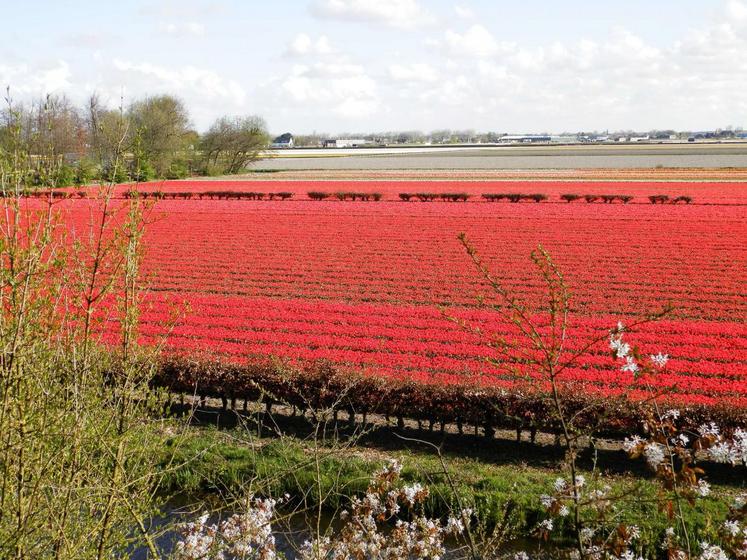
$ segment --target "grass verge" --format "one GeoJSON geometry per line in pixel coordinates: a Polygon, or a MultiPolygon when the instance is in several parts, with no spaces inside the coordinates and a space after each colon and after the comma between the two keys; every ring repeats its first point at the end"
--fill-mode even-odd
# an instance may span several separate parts
{"type": "MultiPolygon", "coordinates": [[[[298,506],[314,512],[321,502],[325,511],[332,514],[347,506],[352,497],[363,493],[372,473],[393,457],[403,463],[402,477],[407,483],[419,482],[431,489],[425,512],[432,516],[444,517],[459,504],[474,508],[481,524],[488,528],[505,520],[508,508],[513,535],[531,534],[538,522],[547,517],[539,499],[542,494],[551,494],[555,479],[564,476],[560,466],[537,466],[503,459],[497,464],[452,453],[444,456],[454,484],[453,488],[448,482],[436,452],[417,449],[380,450],[372,447],[317,443],[292,437],[247,438],[246,431],[191,427],[180,440],[166,440],[162,453],[171,460],[171,467],[165,471],[163,491],[186,494],[198,499],[219,497],[222,504],[238,500],[247,493],[275,497],[288,494],[298,506]]],[[[613,494],[622,497],[615,503],[613,521],[636,525],[640,528],[645,550],[653,552],[670,522],[658,510],[656,485],[646,477],[585,471],[590,487],[609,485],[613,494]]],[[[698,501],[696,507],[685,507],[685,514],[689,530],[697,540],[707,540],[715,534],[727,511],[726,502],[746,484],[737,476],[734,484],[714,484],[712,496],[698,501]]],[[[567,539],[567,528],[561,523],[556,532],[557,544],[562,545],[567,539]]]]}

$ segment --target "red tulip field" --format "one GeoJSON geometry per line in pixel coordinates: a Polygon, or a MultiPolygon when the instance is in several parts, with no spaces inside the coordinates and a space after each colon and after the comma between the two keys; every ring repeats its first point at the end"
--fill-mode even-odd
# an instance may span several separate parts
{"type": "MultiPolygon", "coordinates": [[[[546,319],[542,305],[545,288],[529,253],[541,243],[564,274],[572,295],[567,346],[571,351],[606,333],[618,323],[629,324],[670,304],[674,308],[667,316],[628,335],[646,354],[666,353],[670,358],[665,368],[645,382],[669,402],[698,410],[701,415],[718,410],[732,418],[747,413],[747,183],[497,182],[372,182],[271,181],[171,182],[139,186],[141,191],[206,193],[212,191],[292,192],[288,200],[238,200],[197,196],[157,201],[149,214],[145,271],[152,290],[142,316],[141,336],[146,343],[163,336],[165,319],[178,309],[179,317],[167,337],[168,351],[177,356],[210,355],[239,369],[213,380],[205,367],[197,373],[173,367],[164,383],[183,390],[242,397],[251,387],[240,378],[273,357],[294,364],[330,364],[339,371],[363,376],[372,395],[396,408],[392,413],[419,417],[436,408],[438,418],[471,418],[450,400],[478,394],[480,388],[511,401],[511,414],[524,418],[534,413],[521,408],[546,386],[541,375],[517,361],[515,374],[493,365],[487,359],[498,356],[488,343],[493,335],[519,341],[517,331],[500,312],[478,305],[479,295],[488,303],[496,301],[456,237],[463,231],[500,283],[516,298],[527,302],[540,326],[546,319]],[[468,202],[406,202],[398,198],[399,192],[470,193],[468,202]],[[380,201],[308,200],[307,191],[337,192],[341,190],[383,194],[380,201]],[[565,202],[558,197],[564,193],[632,195],[630,204],[565,202]],[[540,203],[486,202],[480,194],[498,192],[543,193],[548,197],[540,203]],[[648,195],[691,196],[689,204],[650,204],[648,195]],[[374,396],[372,387],[400,387],[396,396],[374,396]],[[480,331],[466,329],[450,319],[462,319],[480,331]]],[[[562,380],[578,394],[616,408],[622,402],[634,403],[650,394],[611,357],[608,340],[599,340],[583,358],[564,371],[562,380]]],[[[86,201],[72,200],[65,204],[78,217],[86,201]]],[[[355,406],[366,408],[364,393],[355,406]]]]}

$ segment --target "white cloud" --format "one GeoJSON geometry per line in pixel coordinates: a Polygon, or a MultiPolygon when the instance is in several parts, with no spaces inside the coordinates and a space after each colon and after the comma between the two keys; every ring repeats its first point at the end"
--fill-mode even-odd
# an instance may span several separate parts
{"type": "Polygon", "coordinates": [[[442,37],[430,43],[434,52],[444,53],[437,65],[429,61],[441,78],[433,83],[424,83],[419,90],[400,90],[410,93],[409,103],[416,105],[425,101],[445,126],[518,131],[636,128],[690,128],[747,124],[747,53],[747,2],[733,0],[723,3],[723,9],[713,20],[689,31],[680,41],[656,44],[628,28],[617,28],[601,39],[566,40],[536,45],[500,42],[484,25],[474,25],[463,31],[446,30],[442,37]]]}
{"type": "Polygon", "coordinates": [[[428,64],[420,63],[413,63],[411,64],[393,64],[388,67],[388,71],[389,75],[393,80],[405,82],[435,82],[438,78],[438,73],[435,68],[428,64]]]}
{"type": "Polygon", "coordinates": [[[128,86],[135,85],[138,93],[151,90],[166,91],[179,95],[198,95],[207,100],[225,100],[238,106],[243,105],[246,95],[244,88],[237,82],[231,79],[224,79],[213,71],[190,66],[172,69],[145,62],[135,63],[119,59],[115,59],[112,66],[119,72],[124,84],[128,86]]]}
{"type": "Polygon", "coordinates": [[[121,37],[118,35],[94,31],[87,31],[83,32],[72,32],[64,35],[59,39],[59,43],[65,46],[86,49],[96,49],[101,48],[114,41],[120,41],[121,37]]]}
{"type": "Polygon", "coordinates": [[[448,53],[453,56],[484,57],[488,57],[512,50],[514,46],[510,43],[502,42],[499,43],[485,27],[479,24],[474,24],[467,29],[464,33],[458,33],[449,29],[445,33],[442,45],[446,48],[448,53]]]}
{"type": "Polygon", "coordinates": [[[198,19],[221,14],[228,11],[228,7],[223,1],[183,0],[148,0],[139,10],[139,14],[150,17],[154,16],[167,19],[182,18],[198,19]]]}
{"type": "Polygon", "coordinates": [[[457,16],[458,17],[464,19],[472,19],[475,15],[473,10],[469,7],[458,4],[454,6],[454,10],[457,16]]]}
{"type": "MultiPolygon", "coordinates": [[[[111,28],[86,28],[85,34],[71,35],[77,27],[71,24],[53,40],[61,54],[35,60],[32,41],[18,34],[0,54],[0,87],[9,82],[19,102],[49,92],[66,93],[79,105],[92,90],[116,104],[124,88],[125,103],[147,94],[172,93],[184,100],[200,130],[221,114],[261,113],[273,127],[296,132],[324,129],[328,131],[458,127],[502,131],[626,128],[747,126],[747,13],[747,0],[719,0],[686,28],[679,24],[682,32],[646,33],[635,19],[620,17],[619,28],[585,36],[570,20],[558,22],[558,31],[550,41],[534,32],[532,21],[518,21],[511,42],[503,41],[499,26],[470,12],[477,4],[461,0],[435,4],[424,0],[310,0],[314,15],[335,21],[289,22],[284,36],[270,32],[240,39],[247,49],[230,48],[228,43],[182,40],[178,50],[167,50],[170,36],[235,33],[241,22],[214,18],[202,0],[185,0],[191,8],[184,12],[178,0],[153,0],[158,9],[141,24],[141,30],[165,28],[146,42],[138,32],[112,38],[111,28]],[[430,30],[430,41],[418,33],[390,32],[362,26],[342,30],[337,21],[358,21],[405,30],[436,22],[435,13],[443,24],[430,30]],[[211,64],[194,63],[203,55],[210,58],[211,64]]],[[[262,7],[278,13],[285,5],[262,7]]]]}
{"type": "Polygon", "coordinates": [[[311,65],[293,65],[290,74],[281,79],[279,86],[289,100],[307,110],[311,106],[320,116],[329,113],[356,120],[368,118],[382,108],[378,95],[378,86],[375,80],[367,74],[361,65],[346,63],[330,63],[318,62],[311,65]]]}
{"type": "Polygon", "coordinates": [[[18,94],[25,96],[37,96],[65,91],[71,89],[73,76],[68,63],[63,60],[58,60],[55,65],[49,64],[34,65],[25,63],[14,65],[5,65],[0,62],[0,85],[4,86],[9,85],[11,89],[11,95],[18,94]]]}
{"type": "Polygon", "coordinates": [[[736,0],[731,0],[727,3],[726,12],[729,18],[737,22],[743,22],[747,21],[747,5],[744,1],[736,0]]]}
{"type": "Polygon", "coordinates": [[[403,29],[411,29],[431,24],[435,21],[434,17],[415,0],[316,0],[311,7],[312,14],[321,18],[371,23],[375,23],[403,29]]]}
{"type": "Polygon", "coordinates": [[[160,29],[163,32],[171,35],[182,36],[203,36],[205,33],[205,27],[203,24],[196,22],[190,22],[178,23],[173,22],[161,24],[160,29]]]}
{"type": "Polygon", "coordinates": [[[325,55],[333,54],[335,50],[332,46],[327,36],[323,35],[314,40],[306,33],[298,33],[289,44],[286,50],[286,54],[290,56],[325,55]]]}

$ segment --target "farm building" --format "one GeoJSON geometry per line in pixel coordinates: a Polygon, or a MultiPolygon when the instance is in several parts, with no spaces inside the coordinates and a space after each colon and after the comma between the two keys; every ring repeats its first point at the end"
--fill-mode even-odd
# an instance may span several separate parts
{"type": "Polygon", "coordinates": [[[287,132],[279,136],[274,139],[271,145],[272,148],[289,148],[293,147],[294,143],[293,135],[287,132]]]}
{"type": "Polygon", "coordinates": [[[328,148],[340,148],[357,147],[369,144],[370,143],[368,140],[356,138],[352,138],[350,139],[329,139],[323,141],[323,147],[328,148]]]}
{"type": "Polygon", "coordinates": [[[504,135],[498,139],[498,143],[538,143],[549,142],[553,139],[548,135],[504,135]]]}

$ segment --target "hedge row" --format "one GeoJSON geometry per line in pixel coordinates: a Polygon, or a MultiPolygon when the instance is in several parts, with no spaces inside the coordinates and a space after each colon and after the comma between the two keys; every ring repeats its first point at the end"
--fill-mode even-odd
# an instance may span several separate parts
{"type": "MultiPolygon", "coordinates": [[[[558,434],[560,427],[549,395],[529,386],[518,386],[510,391],[468,383],[448,384],[426,383],[361,374],[337,368],[327,363],[317,363],[301,368],[279,362],[238,366],[208,355],[201,357],[170,356],[162,361],[155,383],[171,392],[223,399],[224,405],[241,399],[262,400],[269,406],[280,402],[304,410],[332,409],[348,413],[384,415],[388,418],[397,418],[400,427],[406,418],[429,424],[455,424],[461,433],[464,425],[478,426],[491,438],[495,429],[529,430],[532,435],[538,430],[558,434]]],[[[577,415],[576,425],[608,437],[620,437],[640,432],[645,404],[616,396],[608,398],[596,397],[581,385],[566,385],[561,392],[567,415],[577,415]]],[[[723,427],[747,426],[746,411],[725,406],[699,406],[679,407],[682,421],[696,426],[713,420],[723,427]]]]}
{"type": "MultiPolygon", "coordinates": [[[[383,194],[378,192],[373,193],[353,192],[341,192],[343,191],[334,193],[335,198],[342,201],[347,200],[354,200],[370,201],[368,200],[381,201],[383,194]]],[[[308,193],[310,198],[312,198],[310,195],[313,193],[308,193]]],[[[319,194],[318,192],[313,194],[319,194]]]]}
{"type": "Polygon", "coordinates": [[[656,204],[658,203],[663,204],[668,202],[674,204],[681,202],[688,204],[692,203],[693,200],[692,197],[686,196],[679,196],[670,199],[669,195],[653,195],[648,197],[652,204],[656,204]]]}
{"type": "Polygon", "coordinates": [[[129,191],[124,194],[125,198],[129,198],[138,197],[146,199],[150,198],[159,199],[191,199],[196,198],[201,199],[205,198],[212,199],[233,199],[256,200],[262,200],[266,198],[269,200],[279,199],[284,200],[292,198],[295,194],[291,192],[273,192],[269,193],[248,191],[243,192],[239,191],[233,191],[177,192],[149,191],[129,191]]]}
{"type": "Polygon", "coordinates": [[[440,199],[444,201],[450,201],[454,202],[459,201],[466,201],[472,196],[466,193],[399,193],[399,198],[404,201],[408,201],[415,198],[423,202],[433,201],[437,199],[440,199]]]}
{"type": "MultiPolygon", "coordinates": [[[[635,198],[631,195],[602,195],[592,194],[582,195],[568,193],[570,194],[563,194],[559,197],[569,203],[580,199],[584,199],[588,203],[600,201],[604,203],[613,203],[618,200],[626,204],[635,198]]],[[[669,195],[652,195],[648,197],[650,202],[654,204],[658,203],[662,204],[668,202],[675,204],[681,202],[688,204],[692,203],[693,198],[689,196],[679,196],[670,199],[669,195]]]]}
{"type": "Polygon", "coordinates": [[[531,200],[538,203],[548,199],[547,195],[543,194],[523,194],[511,193],[509,194],[483,194],[482,198],[491,202],[495,202],[506,199],[513,203],[517,203],[523,200],[531,200]]]}
{"type": "Polygon", "coordinates": [[[605,203],[612,203],[618,200],[626,204],[631,201],[634,197],[630,195],[597,195],[589,194],[585,195],[571,194],[564,194],[559,197],[569,203],[583,198],[588,203],[592,203],[600,200],[605,203]]]}
{"type": "MultiPolygon", "coordinates": [[[[85,198],[88,194],[84,191],[73,191],[51,190],[32,190],[21,193],[25,196],[36,198],[43,198],[64,199],[79,197],[77,198],[85,198]]],[[[0,194],[0,197],[8,196],[9,198],[16,195],[12,192],[0,194]]]]}
{"type": "MultiPolygon", "coordinates": [[[[126,199],[136,196],[146,199],[150,198],[155,199],[206,199],[287,200],[295,195],[291,192],[217,191],[194,192],[128,191],[123,194],[126,199]]],[[[306,194],[311,200],[322,201],[333,197],[339,200],[381,201],[384,196],[378,192],[371,193],[343,191],[333,193],[320,191],[311,191],[306,194]]],[[[403,201],[419,200],[425,202],[438,200],[455,202],[468,200],[472,195],[465,193],[399,193],[399,198],[403,201]]],[[[601,202],[610,204],[619,201],[626,204],[635,198],[631,195],[589,194],[584,195],[568,193],[559,196],[568,203],[583,199],[588,203],[601,202]]],[[[514,204],[524,200],[539,202],[547,200],[549,196],[539,193],[530,194],[508,193],[486,193],[481,195],[482,199],[492,203],[506,199],[514,204]]],[[[86,191],[38,190],[23,193],[29,197],[62,199],[78,197],[82,198],[86,197],[86,191]]],[[[653,204],[677,204],[681,202],[688,204],[693,203],[693,197],[687,196],[652,195],[647,198],[653,204]]]]}

